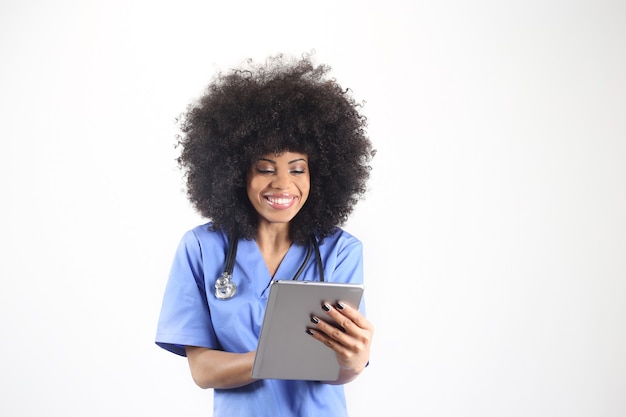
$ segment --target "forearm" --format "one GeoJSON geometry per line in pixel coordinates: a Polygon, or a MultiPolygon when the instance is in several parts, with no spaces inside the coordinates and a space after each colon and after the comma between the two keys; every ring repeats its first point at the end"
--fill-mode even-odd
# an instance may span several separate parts
{"type": "Polygon", "coordinates": [[[241,387],[255,381],[251,376],[251,371],[254,360],[254,352],[242,353],[244,354],[226,352],[204,348],[187,346],[186,351],[193,380],[200,387],[205,389],[210,388],[224,389],[241,387]]]}

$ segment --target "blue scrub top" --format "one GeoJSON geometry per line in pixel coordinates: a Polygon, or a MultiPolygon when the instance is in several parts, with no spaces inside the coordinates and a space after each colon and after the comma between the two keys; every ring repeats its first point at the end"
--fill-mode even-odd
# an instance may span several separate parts
{"type": "MultiPolygon", "coordinates": [[[[220,300],[214,296],[214,282],[223,272],[227,249],[227,237],[223,232],[209,231],[209,224],[204,224],[185,233],[176,252],[164,296],[156,336],[157,345],[181,356],[185,355],[185,346],[197,346],[239,353],[256,350],[269,290],[271,279],[292,279],[306,256],[306,245],[293,244],[282,261],[274,277],[270,275],[258,246],[254,240],[239,240],[232,280],[237,286],[237,293],[232,299],[220,300]]],[[[240,388],[214,390],[214,417],[311,416],[348,416],[343,387],[312,381],[267,380],[258,381],[240,388]]],[[[325,238],[319,246],[326,282],[363,283],[362,243],[344,230],[338,229],[335,233],[325,238]]],[[[301,280],[319,281],[317,264],[313,255],[300,277],[301,280]]],[[[365,310],[363,301],[360,308],[364,314],[365,310]]]]}

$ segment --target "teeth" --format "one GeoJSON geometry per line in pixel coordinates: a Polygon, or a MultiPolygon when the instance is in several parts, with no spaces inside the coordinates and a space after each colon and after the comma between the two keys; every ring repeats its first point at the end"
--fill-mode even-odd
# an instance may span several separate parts
{"type": "Polygon", "coordinates": [[[280,204],[282,205],[290,203],[292,200],[292,198],[275,198],[269,197],[268,199],[271,203],[276,204],[280,204]]]}

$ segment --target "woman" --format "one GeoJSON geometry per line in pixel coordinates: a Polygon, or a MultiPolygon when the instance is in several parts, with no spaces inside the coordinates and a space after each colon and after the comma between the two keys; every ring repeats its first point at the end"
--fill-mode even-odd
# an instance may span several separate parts
{"type": "Polygon", "coordinates": [[[214,416],[348,416],[343,385],[357,377],[368,363],[374,326],[364,317],[364,304],[357,309],[345,303],[324,306],[331,318],[342,326],[344,332],[333,332],[334,327],[320,319],[304,332],[334,351],[341,369],[336,381],[256,380],[250,377],[271,280],[278,279],[320,280],[319,263],[302,261],[312,241],[319,252],[325,280],[331,282],[363,283],[362,245],[360,241],[340,228],[365,192],[374,150],[365,134],[366,120],[353,98],[332,79],[326,78],[330,67],[313,64],[309,56],[291,61],[279,54],[260,66],[248,61],[246,67],[218,75],[198,101],[189,107],[181,119],[180,155],[178,161],[186,176],[188,197],[198,212],[211,221],[186,232],[177,250],[166,289],[155,343],[169,351],[187,357],[193,379],[201,388],[214,388],[214,416]],[[234,266],[220,281],[230,249],[235,247],[234,266]]]}

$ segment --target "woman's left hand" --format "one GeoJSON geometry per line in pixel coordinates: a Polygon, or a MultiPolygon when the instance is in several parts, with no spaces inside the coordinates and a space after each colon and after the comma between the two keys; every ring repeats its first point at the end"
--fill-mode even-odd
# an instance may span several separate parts
{"type": "Polygon", "coordinates": [[[352,381],[362,372],[369,362],[370,350],[374,329],[372,323],[365,318],[358,310],[345,303],[339,302],[334,306],[326,302],[321,306],[339,327],[330,324],[316,316],[311,318],[312,326],[306,331],[313,337],[323,343],[335,352],[341,369],[339,377],[336,381],[325,381],[331,384],[342,384],[352,381]]]}

